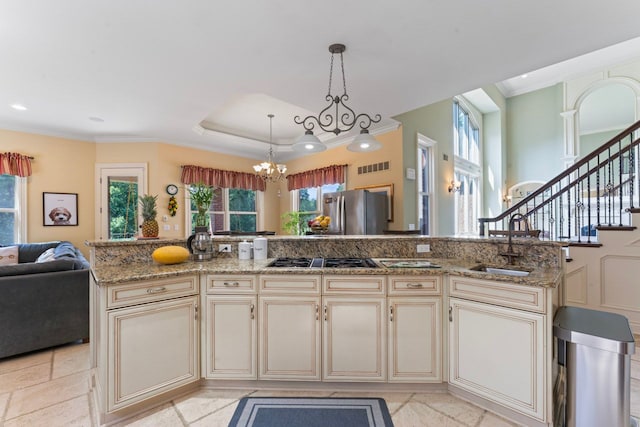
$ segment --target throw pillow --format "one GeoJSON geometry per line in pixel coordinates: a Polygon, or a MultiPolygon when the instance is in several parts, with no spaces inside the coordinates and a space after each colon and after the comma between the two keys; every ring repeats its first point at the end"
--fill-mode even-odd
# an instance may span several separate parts
{"type": "Polygon", "coordinates": [[[5,247],[0,247],[0,265],[9,265],[18,264],[18,246],[7,246],[5,247]]]}
{"type": "Polygon", "coordinates": [[[50,248],[45,251],[36,259],[36,263],[39,263],[53,261],[55,258],[54,254],[55,248],[50,248]]]}

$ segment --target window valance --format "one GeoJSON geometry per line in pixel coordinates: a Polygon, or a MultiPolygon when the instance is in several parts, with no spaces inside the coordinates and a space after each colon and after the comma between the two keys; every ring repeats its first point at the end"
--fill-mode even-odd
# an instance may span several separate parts
{"type": "Polygon", "coordinates": [[[289,191],[303,188],[318,187],[327,184],[335,184],[344,183],[345,181],[347,165],[333,165],[321,168],[288,175],[287,178],[289,191]]]}
{"type": "Polygon", "coordinates": [[[31,176],[32,172],[31,165],[31,161],[33,157],[28,156],[17,153],[6,152],[4,153],[0,153],[0,175],[4,174],[13,175],[21,177],[26,177],[31,176]]]}
{"type": "Polygon", "coordinates": [[[203,167],[191,165],[182,166],[181,182],[186,185],[200,183],[216,187],[238,189],[265,191],[266,185],[264,181],[255,175],[250,173],[230,171],[203,167]]]}

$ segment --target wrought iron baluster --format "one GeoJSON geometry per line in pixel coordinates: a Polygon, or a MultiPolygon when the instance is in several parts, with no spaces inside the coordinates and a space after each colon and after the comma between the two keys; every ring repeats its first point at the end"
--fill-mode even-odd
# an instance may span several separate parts
{"type": "Polygon", "coordinates": [[[590,181],[591,179],[589,163],[587,163],[587,191],[586,195],[587,203],[587,216],[588,238],[587,240],[590,244],[591,240],[591,202],[590,181]]]}
{"type": "Polygon", "coordinates": [[[623,166],[622,143],[622,139],[618,139],[618,169],[619,175],[618,179],[619,207],[618,211],[619,219],[619,226],[623,226],[622,222],[623,202],[623,166]]]}

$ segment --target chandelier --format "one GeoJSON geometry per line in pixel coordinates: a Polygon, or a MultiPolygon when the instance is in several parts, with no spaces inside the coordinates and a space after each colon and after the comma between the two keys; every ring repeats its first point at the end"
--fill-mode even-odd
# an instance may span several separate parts
{"type": "Polygon", "coordinates": [[[257,176],[267,182],[276,182],[284,179],[287,168],[285,164],[276,164],[273,160],[272,137],[272,120],[274,116],[273,114],[268,114],[270,122],[269,147],[268,158],[266,161],[253,166],[256,176],[257,176]]]}
{"type": "Polygon", "coordinates": [[[347,93],[343,59],[343,53],[347,48],[342,44],[333,44],[328,47],[331,55],[328,92],[325,99],[329,104],[317,116],[308,116],[303,119],[299,116],[294,116],[294,123],[303,125],[305,132],[292,146],[293,150],[305,152],[318,152],[326,150],[326,146],[312,133],[316,125],[325,132],[333,132],[337,137],[340,133],[350,131],[358,124],[360,128],[360,133],[351,144],[346,147],[351,151],[375,151],[383,146],[370,135],[368,129],[372,123],[377,123],[381,121],[380,113],[372,117],[364,113],[357,114],[344,103],[350,99],[347,93]],[[343,87],[343,95],[332,95],[332,80],[334,55],[339,53],[343,87]],[[332,107],[335,107],[335,111],[331,112],[332,107]]]}

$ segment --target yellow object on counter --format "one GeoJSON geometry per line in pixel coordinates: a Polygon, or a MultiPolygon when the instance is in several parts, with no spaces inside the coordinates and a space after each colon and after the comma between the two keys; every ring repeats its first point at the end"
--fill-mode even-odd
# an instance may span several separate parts
{"type": "Polygon", "coordinates": [[[157,249],[152,253],[152,257],[155,262],[166,265],[182,263],[188,259],[190,254],[186,248],[179,246],[165,246],[157,249]]]}

